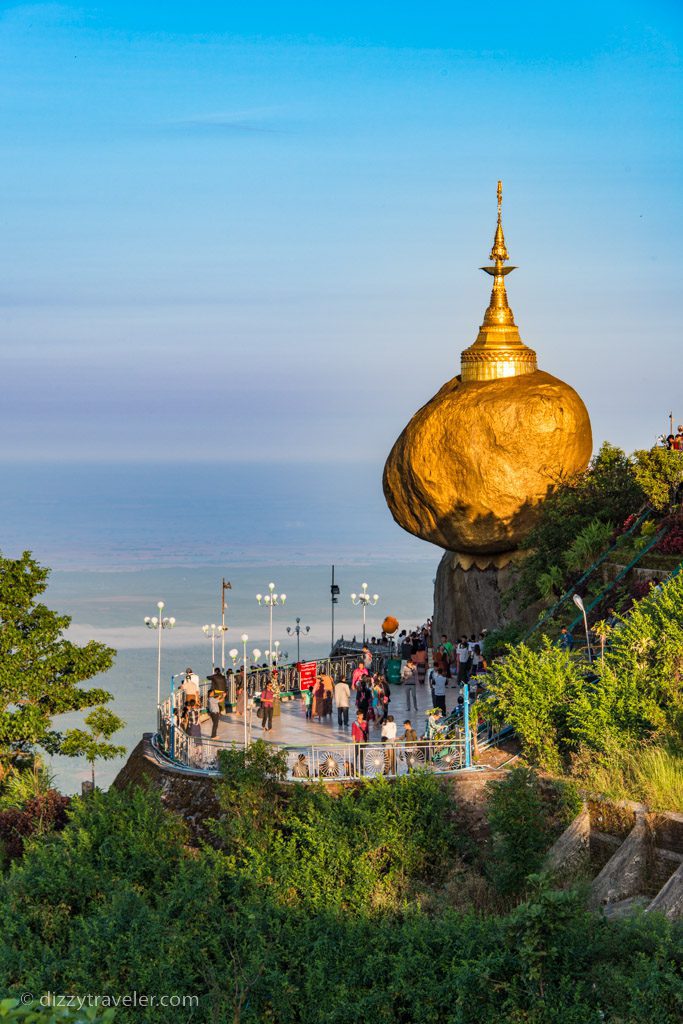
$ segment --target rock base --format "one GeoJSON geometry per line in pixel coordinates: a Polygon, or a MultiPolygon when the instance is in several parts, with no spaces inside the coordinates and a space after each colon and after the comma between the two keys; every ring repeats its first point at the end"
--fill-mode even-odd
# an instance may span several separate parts
{"type": "Polygon", "coordinates": [[[445,551],[437,571],[434,594],[433,635],[436,641],[445,633],[451,641],[464,634],[479,636],[482,630],[498,629],[514,620],[522,619],[534,623],[539,610],[534,606],[526,610],[523,616],[520,608],[513,602],[509,605],[503,605],[503,595],[513,582],[516,555],[509,555],[504,565],[489,564],[482,568],[451,551],[445,551]]]}

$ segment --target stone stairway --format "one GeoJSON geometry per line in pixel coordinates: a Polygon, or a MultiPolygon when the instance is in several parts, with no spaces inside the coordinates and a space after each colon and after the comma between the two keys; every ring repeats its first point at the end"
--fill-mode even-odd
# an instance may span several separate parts
{"type": "Polygon", "coordinates": [[[549,851],[547,866],[555,876],[566,878],[589,874],[592,878],[590,889],[590,903],[595,909],[602,908],[607,916],[620,916],[642,908],[647,913],[656,911],[671,919],[683,918],[683,815],[674,813],[651,813],[642,805],[629,802],[612,803],[592,799],[586,802],[577,816],[549,851]]]}

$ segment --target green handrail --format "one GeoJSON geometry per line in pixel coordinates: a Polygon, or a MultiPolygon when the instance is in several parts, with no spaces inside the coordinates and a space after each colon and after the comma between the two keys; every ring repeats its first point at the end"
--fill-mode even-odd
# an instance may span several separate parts
{"type": "Polygon", "coordinates": [[[563,606],[593,573],[608,557],[622,539],[631,535],[652,513],[652,508],[648,505],[639,517],[626,532],[618,537],[598,558],[586,571],[577,582],[560,597],[554,606],[543,615],[527,632],[522,638],[520,643],[525,643],[533,633],[555,615],[559,609],[563,606]]]}
{"type": "MultiPolygon", "coordinates": [[[[665,536],[668,531],[668,527],[663,527],[636,556],[629,564],[620,571],[610,583],[600,592],[596,598],[585,607],[586,616],[604,597],[642,558],[647,552],[665,536]]],[[[570,633],[583,619],[583,613],[580,613],[570,624],[567,628],[570,633]]]]}

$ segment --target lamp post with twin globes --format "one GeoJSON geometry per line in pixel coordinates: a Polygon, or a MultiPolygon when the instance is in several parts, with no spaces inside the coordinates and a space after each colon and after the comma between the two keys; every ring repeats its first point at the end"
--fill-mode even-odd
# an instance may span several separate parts
{"type": "Polygon", "coordinates": [[[277,594],[275,591],[275,584],[271,581],[268,585],[268,591],[265,595],[257,594],[256,599],[259,605],[265,605],[269,610],[269,641],[268,650],[273,652],[273,607],[279,604],[284,605],[286,598],[286,594],[277,594]]]}
{"type": "Polygon", "coordinates": [[[217,636],[221,635],[222,627],[215,624],[210,625],[206,624],[202,627],[202,631],[211,641],[212,656],[211,667],[212,673],[216,667],[215,652],[215,642],[217,636]]]}
{"type": "Polygon", "coordinates": [[[157,630],[158,635],[157,652],[157,708],[159,707],[160,701],[161,660],[162,630],[175,627],[176,621],[174,617],[163,617],[163,610],[165,606],[163,601],[157,602],[158,614],[152,617],[146,616],[144,620],[145,625],[150,629],[157,630]]]}
{"type": "Polygon", "coordinates": [[[300,635],[303,630],[306,633],[310,632],[310,626],[301,626],[301,621],[300,617],[296,617],[296,627],[287,627],[287,631],[288,635],[296,634],[297,643],[297,663],[300,663],[300,635]]]}
{"type": "Polygon", "coordinates": [[[353,604],[362,606],[363,618],[363,645],[366,641],[366,613],[367,607],[376,605],[379,599],[379,595],[375,594],[371,596],[368,592],[368,583],[362,583],[360,594],[351,593],[351,599],[353,604]]]}

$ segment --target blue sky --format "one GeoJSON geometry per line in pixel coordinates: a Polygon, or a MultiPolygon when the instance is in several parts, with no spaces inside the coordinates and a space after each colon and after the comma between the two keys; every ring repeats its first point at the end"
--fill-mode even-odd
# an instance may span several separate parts
{"type": "Polygon", "coordinates": [[[629,449],[650,443],[671,409],[681,422],[679,246],[683,187],[681,45],[683,10],[678,2],[575,4],[563,9],[528,1],[504,7],[443,4],[184,4],[128,3],[0,6],[0,347],[2,455],[20,459],[365,459],[381,462],[410,415],[459,369],[459,352],[475,338],[491,284],[477,269],[486,261],[495,226],[495,181],[504,179],[504,225],[513,263],[521,268],[508,280],[510,300],[524,340],[538,351],[540,366],[575,386],[589,406],[596,443],[607,437],[629,449]]]}

